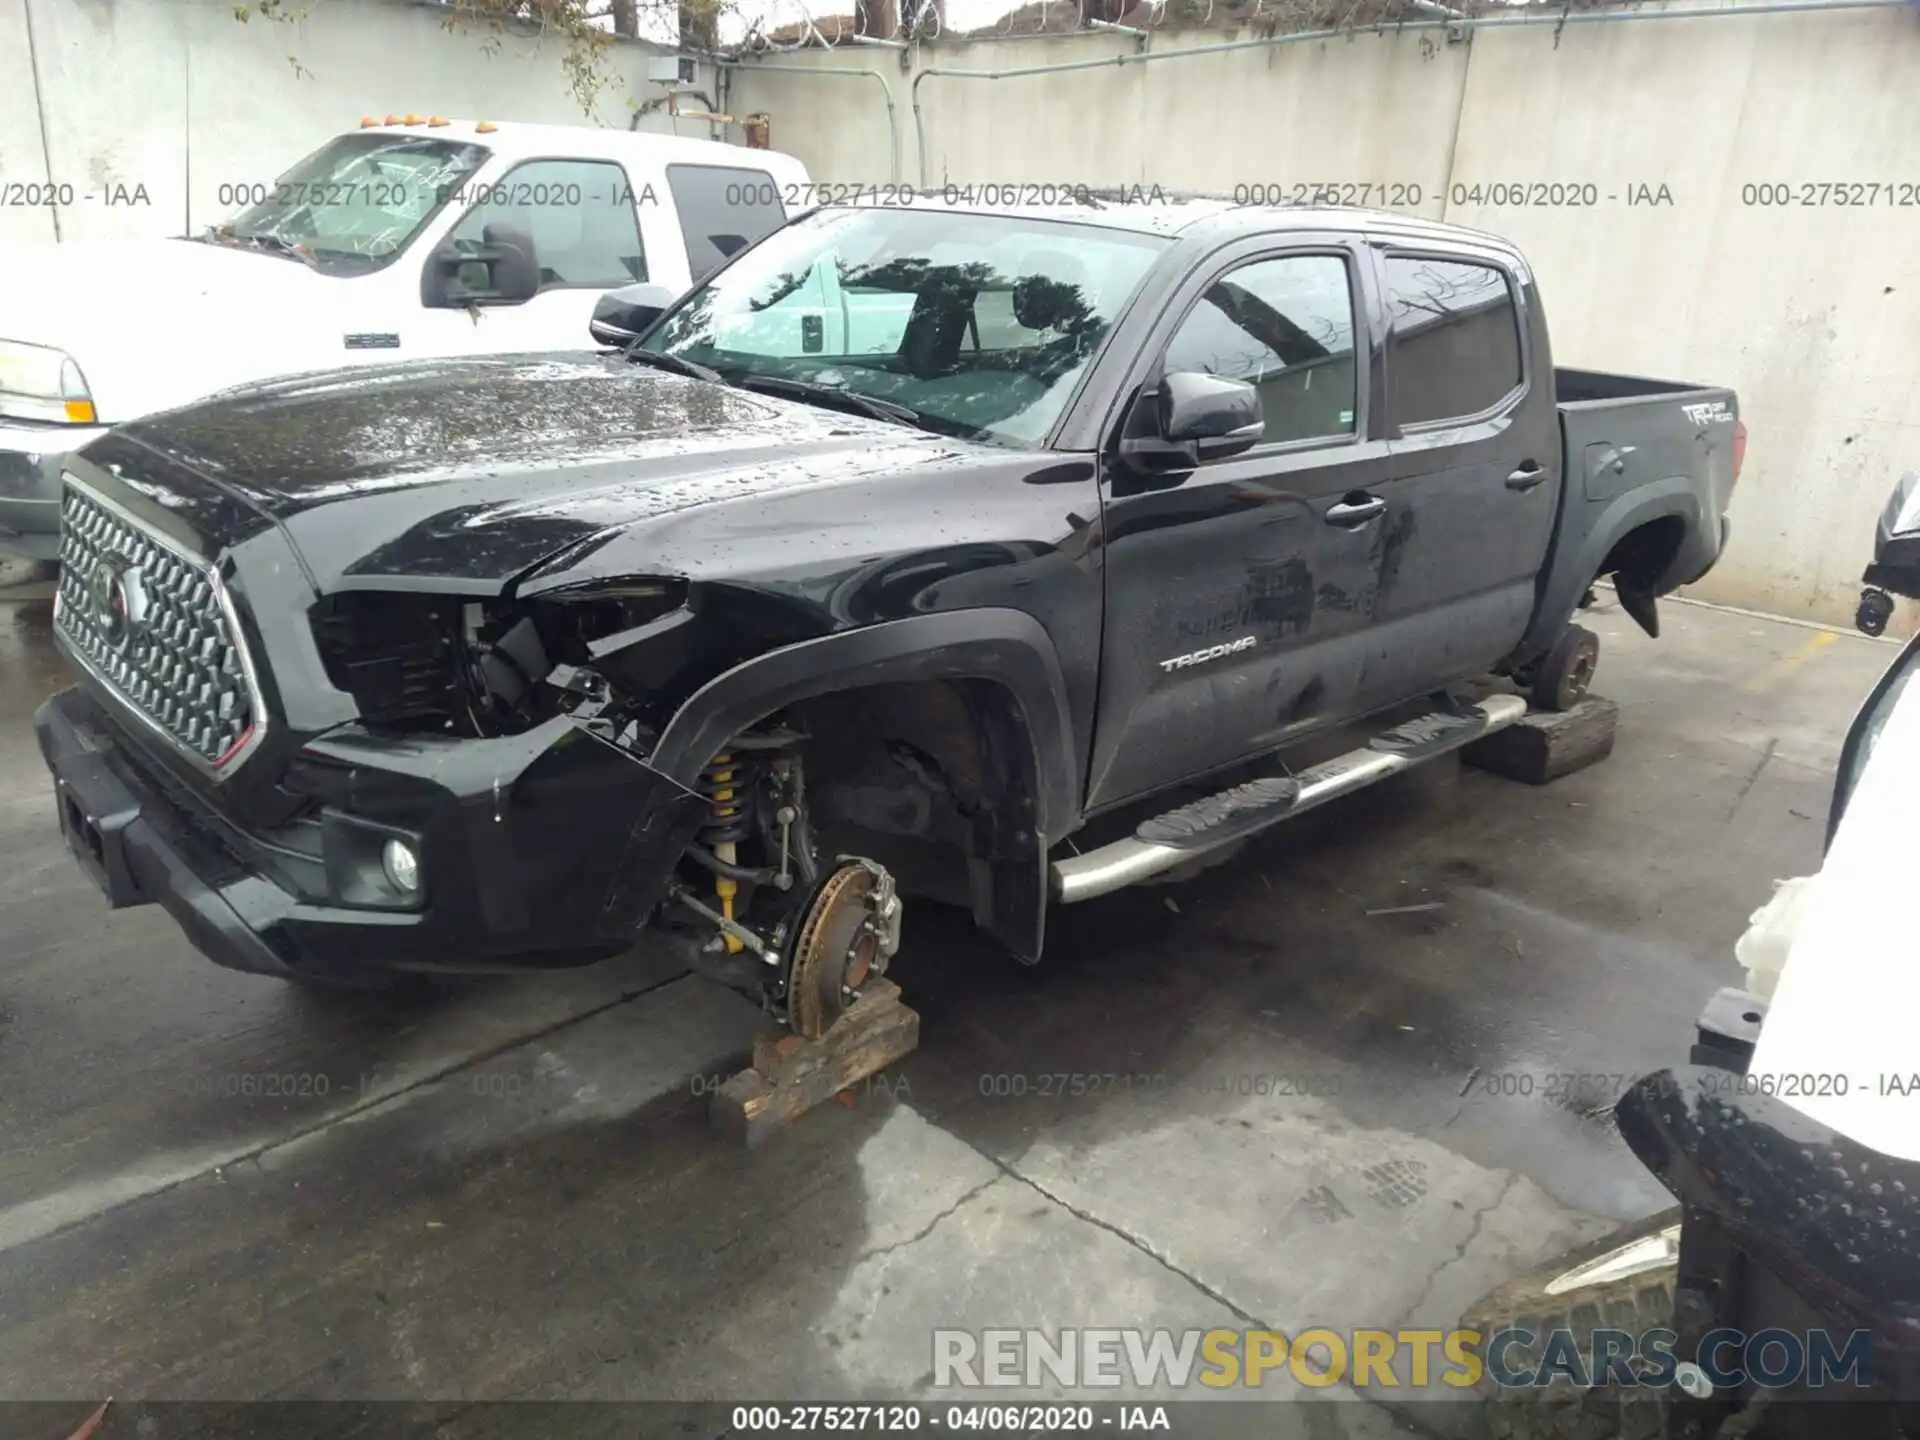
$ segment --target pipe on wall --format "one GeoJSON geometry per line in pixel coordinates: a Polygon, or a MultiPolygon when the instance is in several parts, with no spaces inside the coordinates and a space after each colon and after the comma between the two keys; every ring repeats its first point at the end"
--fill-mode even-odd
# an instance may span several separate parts
{"type": "Polygon", "coordinates": [[[1452,32],[1531,25],[1606,23],[1796,13],[1913,8],[1913,0],[1767,0],[1763,3],[1614,11],[1547,11],[1502,15],[1394,22],[1269,36],[1165,51],[1130,51],[1096,59],[994,70],[929,67],[917,72],[910,88],[918,179],[922,190],[929,184],[926,138],[919,92],[922,82],[936,76],[957,79],[1003,80],[1178,59],[1373,34],[1443,30],[1452,32]]]}
{"type": "MultiPolygon", "coordinates": [[[[896,103],[892,89],[883,73],[871,67],[820,67],[762,61],[721,60],[716,62],[720,67],[737,70],[764,70],[789,74],[829,77],[870,78],[878,83],[882,90],[886,107],[890,157],[889,183],[899,183],[901,165],[896,103]]],[[[916,123],[916,136],[920,132],[916,123]]]]}

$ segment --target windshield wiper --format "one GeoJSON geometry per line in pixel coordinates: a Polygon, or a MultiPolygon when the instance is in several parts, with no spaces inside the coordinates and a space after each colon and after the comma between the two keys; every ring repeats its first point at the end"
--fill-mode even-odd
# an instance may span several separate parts
{"type": "Polygon", "coordinates": [[[727,383],[726,379],[720,372],[709,367],[673,354],[643,349],[636,347],[628,348],[625,355],[631,360],[663,369],[685,376],[721,384],[727,383]]]}
{"type": "Polygon", "coordinates": [[[741,374],[733,377],[731,383],[743,389],[758,390],[834,406],[919,429],[927,428],[920,413],[907,406],[843,388],[776,376],[741,374]]]}
{"type": "Polygon", "coordinates": [[[238,236],[240,242],[252,249],[286,256],[297,260],[304,264],[313,265],[312,255],[306,248],[270,232],[260,232],[255,234],[238,236]]]}
{"type": "Polygon", "coordinates": [[[249,249],[280,255],[313,266],[313,249],[292,242],[276,234],[265,232],[243,234],[223,225],[209,226],[201,235],[188,238],[225,247],[249,249]]]}

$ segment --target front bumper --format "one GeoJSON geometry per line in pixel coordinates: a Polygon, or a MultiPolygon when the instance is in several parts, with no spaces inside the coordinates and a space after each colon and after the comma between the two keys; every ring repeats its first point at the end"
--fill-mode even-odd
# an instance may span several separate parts
{"type": "Polygon", "coordinates": [[[108,432],[105,427],[58,428],[0,423],[0,552],[36,560],[57,560],[60,524],[61,468],[66,456],[108,432]]]}
{"type": "Polygon", "coordinates": [[[699,798],[634,757],[562,720],[523,736],[473,741],[378,740],[355,731],[308,743],[282,782],[310,796],[302,824],[252,835],[168,776],[84,689],[72,688],[49,699],[35,716],[37,739],[53,776],[60,824],[68,847],[115,908],[159,903],[205,956],[228,968],[297,979],[372,970],[469,971],[548,967],[589,962],[623,949],[656,904],[702,814],[699,798]],[[415,909],[366,903],[366,836],[409,835],[422,858],[424,896],[415,909]]]}

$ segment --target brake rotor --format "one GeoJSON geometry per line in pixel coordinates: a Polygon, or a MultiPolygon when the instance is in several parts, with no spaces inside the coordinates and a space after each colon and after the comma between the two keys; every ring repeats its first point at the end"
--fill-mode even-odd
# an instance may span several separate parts
{"type": "Polygon", "coordinates": [[[814,896],[792,946],[787,1001],[792,1030],[806,1038],[819,1038],[848,1008],[881,959],[881,939],[873,922],[876,874],[864,865],[848,864],[829,875],[814,896]]]}

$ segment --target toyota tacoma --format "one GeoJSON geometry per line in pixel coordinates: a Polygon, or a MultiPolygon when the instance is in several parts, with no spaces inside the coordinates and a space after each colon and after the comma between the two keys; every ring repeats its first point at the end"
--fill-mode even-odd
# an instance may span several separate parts
{"type": "Polygon", "coordinates": [[[824,208],[783,226],[683,295],[608,296],[618,351],[414,362],[267,382],[119,426],[68,460],[55,632],[79,679],[36,716],[67,842],[115,906],[160,903],[217,963],[315,984],[375,985],[399,973],[586,964],[662,926],[804,1035],[820,1035],[896,951],[906,898],[956,902],[1021,961],[1038,960],[1048,909],[1182,870],[1268,826],[1584,691],[1598,642],[1571,620],[1600,576],[1651,634],[1657,597],[1706,573],[1721,552],[1746,435],[1729,390],[1553,367],[1537,283],[1522,255],[1498,238],[1374,212],[1184,201],[1162,206],[824,208]]]}

